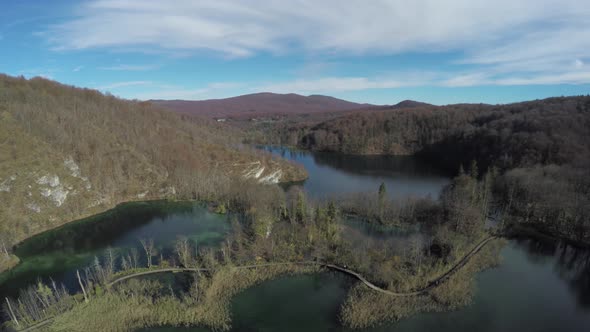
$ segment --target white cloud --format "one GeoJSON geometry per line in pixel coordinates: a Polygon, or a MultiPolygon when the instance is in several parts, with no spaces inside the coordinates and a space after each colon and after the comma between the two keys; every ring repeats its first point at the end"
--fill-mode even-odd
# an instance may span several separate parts
{"type": "Polygon", "coordinates": [[[84,68],[84,66],[79,66],[75,67],[72,71],[74,72],[78,72],[84,68]]]}
{"type": "MultiPolygon", "coordinates": [[[[393,74],[388,77],[322,77],[311,79],[298,79],[263,83],[214,82],[201,87],[192,88],[148,82],[151,90],[128,95],[128,97],[141,100],[156,99],[168,99],[197,100],[217,98],[225,98],[241,94],[262,92],[310,94],[332,94],[344,92],[378,89],[393,89],[397,88],[433,86],[454,88],[487,85],[506,86],[556,84],[584,84],[590,81],[590,70],[559,74],[544,74],[508,76],[500,75],[493,71],[489,71],[470,73],[436,72],[424,72],[418,71],[393,74]]],[[[113,84],[108,88],[115,88],[145,84],[141,82],[122,82],[113,84]]]]}
{"type": "Polygon", "coordinates": [[[122,82],[117,82],[113,83],[103,86],[98,87],[97,89],[105,91],[108,90],[122,88],[122,87],[141,86],[149,85],[154,84],[150,81],[126,81],[122,82]]]}
{"type": "Polygon", "coordinates": [[[265,91],[279,93],[288,93],[311,94],[334,93],[350,91],[359,91],[375,89],[389,89],[411,87],[435,86],[442,87],[466,87],[486,85],[536,85],[559,84],[585,84],[590,82],[590,69],[559,73],[544,73],[507,75],[499,74],[493,70],[463,73],[443,72],[430,72],[426,73],[418,71],[411,73],[398,74],[387,78],[351,77],[328,77],[313,79],[299,79],[287,81],[256,85],[250,89],[250,92],[260,92],[265,91]]]}
{"type": "Polygon", "coordinates": [[[257,92],[294,93],[306,94],[325,93],[366,90],[373,89],[383,89],[422,85],[428,82],[425,80],[401,80],[393,78],[386,79],[380,78],[352,77],[327,77],[315,79],[299,79],[291,81],[259,85],[250,90],[257,92]]]}
{"type": "MultiPolygon", "coordinates": [[[[588,33],[590,6],[579,0],[499,0],[492,2],[485,0],[418,0],[410,2],[399,0],[348,1],[330,0],[308,0],[276,1],[253,0],[246,2],[235,0],[207,0],[201,1],[179,0],[171,3],[154,0],[95,0],[81,7],[76,18],[51,28],[50,40],[59,48],[66,49],[139,45],[146,45],[175,49],[213,50],[233,56],[245,56],[260,51],[284,51],[290,47],[300,47],[310,50],[334,50],[355,53],[375,52],[390,53],[412,50],[427,50],[462,49],[473,46],[486,48],[510,39],[541,44],[548,39],[571,48],[582,48],[570,42],[588,33]]],[[[513,56],[528,49],[521,47],[508,54],[490,54],[494,57],[513,56]]],[[[536,52],[547,52],[547,49],[535,49],[536,52]]]]}
{"type": "Polygon", "coordinates": [[[134,65],[120,64],[118,65],[101,67],[97,68],[101,70],[116,71],[147,71],[159,68],[159,66],[155,65],[134,65]]]}
{"type": "MultiPolygon", "coordinates": [[[[385,55],[409,52],[450,52],[457,55],[453,61],[459,74],[438,73],[442,76],[416,79],[409,82],[402,79],[355,77],[340,78],[315,76],[313,80],[304,79],[261,86],[286,92],[288,88],[313,91],[343,91],[416,85],[419,81],[446,86],[468,86],[478,84],[519,84],[523,82],[588,83],[583,60],[590,58],[590,7],[586,0],[436,0],[348,0],[295,0],[289,1],[241,0],[177,0],[172,3],[156,0],[92,0],[77,8],[75,16],[48,29],[44,34],[56,49],[69,50],[103,48],[151,52],[190,53],[215,52],[227,57],[246,57],[261,53],[284,54],[310,54],[319,59],[323,55],[385,55]]],[[[150,70],[154,67],[142,65],[118,65],[101,68],[107,70],[150,70]]],[[[196,95],[199,91],[190,89],[177,94],[196,95]]],[[[314,72],[321,68],[310,68],[314,72]]]]}
{"type": "Polygon", "coordinates": [[[155,90],[138,93],[131,96],[131,98],[142,100],[157,99],[176,100],[174,99],[189,100],[194,100],[216,98],[222,98],[235,95],[234,90],[235,89],[243,87],[243,83],[229,82],[213,82],[203,87],[193,88],[188,88],[174,85],[154,84],[155,90]]]}
{"type": "Polygon", "coordinates": [[[560,74],[556,74],[540,75],[529,77],[513,77],[502,79],[495,80],[493,83],[499,85],[538,85],[561,84],[585,84],[590,82],[590,70],[583,71],[571,72],[560,74]]]}

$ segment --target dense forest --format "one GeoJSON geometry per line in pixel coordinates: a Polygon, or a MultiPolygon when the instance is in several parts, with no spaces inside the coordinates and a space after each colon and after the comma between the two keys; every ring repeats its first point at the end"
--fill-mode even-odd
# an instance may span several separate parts
{"type": "Polygon", "coordinates": [[[10,247],[22,239],[80,217],[103,211],[123,201],[202,196],[217,191],[212,182],[212,178],[252,178],[262,182],[292,181],[304,179],[306,175],[302,168],[240,144],[238,131],[209,119],[184,116],[160,110],[149,103],[123,100],[94,90],[71,87],[41,78],[26,79],[0,75],[0,243],[3,253],[0,266],[15,264],[8,253],[10,247]]]}
{"type": "Polygon", "coordinates": [[[576,241],[588,242],[590,238],[590,118],[590,96],[561,97],[504,105],[465,104],[443,106],[423,105],[408,108],[358,112],[314,124],[310,119],[305,124],[278,123],[265,129],[264,133],[255,133],[265,143],[294,145],[306,149],[357,154],[416,155],[444,168],[454,171],[475,161],[482,170],[497,168],[502,175],[498,179],[495,187],[503,203],[505,219],[513,226],[517,224],[576,241]]]}

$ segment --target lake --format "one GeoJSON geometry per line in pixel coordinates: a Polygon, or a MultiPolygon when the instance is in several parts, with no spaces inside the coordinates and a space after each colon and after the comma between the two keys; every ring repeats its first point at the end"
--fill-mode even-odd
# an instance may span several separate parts
{"type": "MultiPolygon", "coordinates": [[[[501,251],[502,262],[500,266],[477,274],[476,291],[472,304],[457,311],[438,313],[424,313],[399,321],[364,330],[374,332],[461,331],[508,332],[533,331],[537,332],[564,331],[590,331],[590,250],[577,249],[559,242],[543,242],[531,239],[512,239],[501,251]]],[[[233,331],[348,331],[338,322],[338,312],[349,288],[355,281],[347,277],[330,272],[316,275],[288,276],[265,282],[244,291],[234,298],[232,305],[233,331]]],[[[397,197],[411,195],[436,197],[450,180],[445,174],[412,158],[364,157],[299,151],[278,147],[264,147],[269,151],[304,165],[310,176],[302,185],[310,196],[323,197],[358,190],[376,190],[381,182],[385,182],[390,195],[397,197]]],[[[354,229],[353,223],[344,223],[352,242],[368,236],[377,241],[386,238],[404,239],[406,233],[370,225],[354,229]]],[[[181,331],[186,332],[209,331],[204,328],[185,328],[164,327],[141,330],[152,332],[164,332],[181,331]]]]}
{"type": "Polygon", "coordinates": [[[450,174],[446,173],[430,164],[409,156],[357,156],[323,152],[312,152],[273,146],[265,146],[260,148],[304,166],[308,172],[309,177],[302,185],[306,192],[313,197],[322,198],[354,192],[377,192],[381,183],[385,184],[389,195],[393,198],[398,198],[411,196],[418,197],[430,196],[434,198],[438,197],[442,188],[450,182],[450,174]]]}
{"type": "MultiPolygon", "coordinates": [[[[420,314],[393,324],[386,324],[365,331],[487,331],[491,332],[518,331],[590,331],[590,251],[578,249],[556,242],[541,242],[529,239],[513,239],[501,252],[503,262],[499,267],[477,274],[477,288],[472,305],[453,312],[420,314]]],[[[24,243],[17,252],[24,262],[9,274],[0,275],[0,293],[5,294],[34,281],[37,275],[61,280],[75,289],[76,285],[72,278],[74,271],[91,262],[95,256],[102,256],[107,247],[123,249],[139,246],[138,238],[153,237],[161,251],[169,250],[178,235],[189,236],[204,246],[215,246],[229,230],[229,223],[226,217],[210,213],[201,204],[150,202],[152,203],[131,203],[111,212],[43,234],[24,243]]],[[[288,276],[265,282],[240,293],[232,301],[233,331],[346,331],[338,322],[338,312],[348,290],[356,281],[340,274],[327,272],[314,275],[288,276]]],[[[385,182],[389,193],[393,197],[438,195],[451,178],[433,167],[411,158],[357,157],[296,151],[284,148],[266,147],[270,151],[304,165],[309,173],[309,179],[301,184],[308,194],[318,198],[355,191],[376,191],[381,182],[385,182]]],[[[345,223],[344,228],[351,241],[394,239],[402,240],[409,233],[375,226],[355,227],[353,223],[345,223]]],[[[162,327],[142,330],[154,332],[177,331],[187,332],[210,331],[199,327],[188,328],[162,327]]]]}

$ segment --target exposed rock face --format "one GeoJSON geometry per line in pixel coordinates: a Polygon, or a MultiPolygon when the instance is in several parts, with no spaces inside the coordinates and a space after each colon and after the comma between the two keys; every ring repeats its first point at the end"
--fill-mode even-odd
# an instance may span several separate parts
{"type": "Polygon", "coordinates": [[[246,179],[256,179],[259,183],[266,184],[276,184],[284,180],[284,172],[281,168],[281,164],[271,161],[266,164],[266,166],[260,161],[239,165],[241,164],[235,164],[233,166],[242,167],[242,177],[246,179]]]}
{"type": "Polygon", "coordinates": [[[261,183],[270,184],[275,184],[280,182],[282,175],[282,171],[283,170],[279,169],[270,174],[260,178],[259,180],[261,183]]]}
{"type": "Polygon", "coordinates": [[[44,175],[35,182],[40,185],[46,185],[52,188],[54,188],[60,185],[60,181],[58,176],[56,175],[44,175]]]}
{"type": "Polygon", "coordinates": [[[37,180],[37,184],[41,186],[40,190],[40,194],[44,197],[48,198],[53,201],[56,207],[60,207],[64,203],[67,198],[70,191],[60,182],[60,178],[56,175],[45,175],[37,180]]]}
{"type": "Polygon", "coordinates": [[[64,166],[68,169],[70,170],[72,176],[76,177],[81,178],[81,174],[79,166],[77,165],[71,156],[69,156],[64,162],[64,166]]]}
{"type": "Polygon", "coordinates": [[[40,213],[41,212],[41,208],[38,204],[30,202],[31,203],[27,203],[26,206],[28,209],[36,213],[40,213]]]}

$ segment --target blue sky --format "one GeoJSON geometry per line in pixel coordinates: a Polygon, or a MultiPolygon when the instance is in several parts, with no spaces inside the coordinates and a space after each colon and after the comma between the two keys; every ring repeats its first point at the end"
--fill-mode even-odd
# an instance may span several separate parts
{"type": "Polygon", "coordinates": [[[0,0],[0,72],[28,77],[43,76],[68,84],[96,89],[125,98],[142,99],[210,99],[266,91],[281,93],[324,94],[359,102],[392,104],[408,98],[438,104],[466,102],[504,103],[554,96],[590,94],[590,6],[586,0],[418,0],[414,1],[390,0],[294,0],[288,1],[248,0],[155,1],[151,0],[29,1],[0,0]]]}

